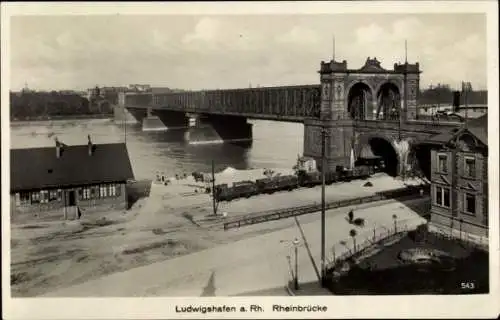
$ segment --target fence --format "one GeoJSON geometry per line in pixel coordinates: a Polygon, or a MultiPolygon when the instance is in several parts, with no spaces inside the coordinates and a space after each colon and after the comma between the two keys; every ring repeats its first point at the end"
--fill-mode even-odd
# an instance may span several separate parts
{"type": "MultiPolygon", "coordinates": [[[[317,212],[322,210],[321,205],[311,205],[289,208],[267,211],[256,214],[252,214],[233,221],[224,222],[224,230],[250,225],[292,217],[317,212]]],[[[374,195],[331,202],[325,205],[325,209],[327,210],[354,205],[368,203],[382,200],[407,197],[412,196],[419,195],[422,188],[426,194],[429,192],[429,186],[407,186],[407,187],[380,192],[374,195]]]]}
{"type": "Polygon", "coordinates": [[[430,232],[435,236],[444,240],[457,241],[463,246],[465,246],[487,251],[489,247],[488,242],[488,238],[480,236],[475,236],[465,232],[459,232],[458,236],[453,230],[448,233],[438,228],[434,228],[430,232]]]}
{"type": "Polygon", "coordinates": [[[363,256],[375,246],[379,245],[383,242],[389,242],[399,238],[406,234],[407,232],[412,230],[422,223],[416,223],[416,219],[407,219],[403,220],[398,220],[389,227],[383,226],[373,229],[373,236],[364,240],[361,244],[356,243],[356,248],[351,249],[347,244],[348,241],[353,242],[352,237],[344,239],[336,244],[346,247],[348,250],[336,257],[335,244],[332,248],[331,257],[327,259],[326,266],[327,270],[335,269],[343,265],[346,260],[363,256]],[[414,227],[408,222],[415,222],[414,227]]]}

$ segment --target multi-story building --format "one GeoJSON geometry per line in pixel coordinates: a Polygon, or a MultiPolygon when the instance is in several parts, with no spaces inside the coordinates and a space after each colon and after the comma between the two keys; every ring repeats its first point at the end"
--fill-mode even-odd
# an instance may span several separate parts
{"type": "Polygon", "coordinates": [[[432,192],[431,223],[481,236],[488,236],[488,153],[487,130],[487,114],[478,118],[470,120],[460,129],[453,133],[436,136],[435,141],[442,143],[442,147],[431,151],[431,176],[432,192]]]}
{"type": "Polygon", "coordinates": [[[126,182],[134,177],[125,143],[101,144],[93,144],[90,139],[87,145],[80,145],[68,146],[56,140],[56,147],[17,149],[11,149],[11,218],[13,222],[33,217],[38,220],[66,219],[74,219],[94,211],[103,211],[115,209],[125,209],[127,205],[126,182]]]}

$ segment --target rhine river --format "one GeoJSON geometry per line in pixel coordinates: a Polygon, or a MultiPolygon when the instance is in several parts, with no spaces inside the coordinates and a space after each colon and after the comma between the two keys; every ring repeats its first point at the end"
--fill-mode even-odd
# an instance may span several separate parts
{"type": "Polygon", "coordinates": [[[228,143],[222,144],[211,144],[191,145],[184,141],[182,130],[164,131],[148,131],[144,132],[139,124],[129,124],[125,126],[108,119],[95,119],[91,120],[78,120],[44,121],[25,123],[11,123],[10,139],[12,148],[27,148],[34,147],[55,146],[54,137],[68,145],[87,144],[87,135],[91,135],[94,144],[105,143],[125,142],[125,138],[134,173],[136,179],[153,179],[159,171],[168,176],[196,171],[211,172],[211,161],[215,160],[215,170],[220,171],[228,167],[239,169],[262,168],[290,168],[296,163],[297,155],[302,154],[303,146],[303,124],[268,121],[253,121],[253,144],[247,148],[228,143]]]}

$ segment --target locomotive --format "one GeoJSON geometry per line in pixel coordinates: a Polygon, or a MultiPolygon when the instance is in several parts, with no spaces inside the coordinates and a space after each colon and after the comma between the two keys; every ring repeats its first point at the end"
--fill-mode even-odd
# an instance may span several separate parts
{"type": "MultiPolygon", "coordinates": [[[[322,177],[319,171],[308,172],[300,170],[296,175],[281,175],[273,177],[258,179],[255,182],[251,181],[245,181],[235,182],[231,188],[226,184],[220,184],[215,186],[215,199],[218,201],[230,201],[239,198],[248,198],[255,195],[264,194],[271,194],[280,191],[290,191],[302,187],[313,187],[322,184],[322,177]]],[[[325,184],[330,185],[335,182],[351,181],[357,179],[365,179],[369,177],[378,169],[372,165],[359,165],[350,170],[346,170],[342,167],[338,167],[336,171],[325,173],[325,184]]]]}

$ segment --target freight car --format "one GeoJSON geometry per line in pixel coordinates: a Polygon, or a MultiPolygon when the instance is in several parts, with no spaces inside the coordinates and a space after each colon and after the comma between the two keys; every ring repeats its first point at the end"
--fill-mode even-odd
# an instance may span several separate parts
{"type": "Polygon", "coordinates": [[[235,182],[231,188],[226,184],[219,185],[215,186],[215,195],[217,201],[230,201],[234,199],[243,197],[248,198],[259,193],[257,186],[253,181],[243,181],[239,182],[235,182]]]}
{"type": "Polygon", "coordinates": [[[298,178],[296,175],[284,175],[282,176],[276,176],[276,177],[260,179],[256,180],[256,183],[259,193],[264,193],[271,194],[278,191],[286,190],[291,191],[299,187],[298,178]]]}
{"type": "MultiPolygon", "coordinates": [[[[297,175],[291,175],[277,176],[270,178],[257,179],[256,182],[250,181],[235,182],[231,188],[226,184],[215,186],[215,196],[217,201],[230,201],[237,198],[248,197],[259,194],[271,194],[275,192],[286,190],[291,191],[300,187],[313,187],[321,184],[322,180],[321,173],[316,171],[314,172],[301,172],[297,175]]],[[[325,184],[329,185],[335,182],[348,181],[367,178],[373,174],[374,170],[373,166],[362,165],[349,170],[339,169],[333,172],[329,172],[325,174],[325,184]]]]}
{"type": "MultiPolygon", "coordinates": [[[[358,166],[351,170],[347,170],[339,169],[337,171],[329,172],[325,173],[325,184],[330,185],[336,182],[349,181],[357,179],[362,179],[367,178],[373,174],[374,170],[372,166],[358,166]]],[[[313,172],[299,172],[299,185],[305,187],[313,187],[322,184],[322,177],[320,172],[317,171],[313,172]]]]}

